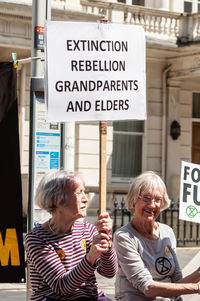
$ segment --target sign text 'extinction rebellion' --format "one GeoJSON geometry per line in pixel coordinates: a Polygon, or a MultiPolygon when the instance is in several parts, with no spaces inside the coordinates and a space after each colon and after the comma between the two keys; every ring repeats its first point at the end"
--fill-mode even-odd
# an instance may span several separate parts
{"type": "Polygon", "coordinates": [[[145,42],[144,31],[140,26],[74,22],[64,22],[48,21],[46,24],[45,36],[46,70],[46,83],[45,96],[47,104],[47,121],[72,121],[105,120],[146,119],[145,54],[145,42]]]}

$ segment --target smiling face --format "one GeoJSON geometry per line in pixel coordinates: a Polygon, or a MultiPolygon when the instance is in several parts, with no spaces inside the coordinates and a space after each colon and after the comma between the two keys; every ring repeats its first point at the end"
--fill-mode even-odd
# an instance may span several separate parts
{"type": "Polygon", "coordinates": [[[163,197],[162,190],[158,188],[154,188],[156,189],[146,191],[139,196],[135,203],[134,212],[134,218],[144,222],[149,221],[155,221],[158,216],[160,212],[163,197]]]}

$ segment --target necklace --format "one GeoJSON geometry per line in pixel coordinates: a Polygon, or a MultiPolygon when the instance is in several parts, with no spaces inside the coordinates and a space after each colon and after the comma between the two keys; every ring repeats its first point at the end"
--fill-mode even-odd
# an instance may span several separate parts
{"type": "Polygon", "coordinates": [[[72,228],[71,227],[70,231],[67,231],[63,233],[59,233],[53,230],[50,224],[51,219],[49,219],[48,222],[48,226],[50,230],[53,234],[60,235],[66,234],[64,235],[66,235],[72,232],[73,228],[73,225],[72,228]]]}
{"type": "Polygon", "coordinates": [[[57,234],[52,228],[50,224],[50,218],[48,221],[48,226],[51,232],[57,235],[57,234]]]}

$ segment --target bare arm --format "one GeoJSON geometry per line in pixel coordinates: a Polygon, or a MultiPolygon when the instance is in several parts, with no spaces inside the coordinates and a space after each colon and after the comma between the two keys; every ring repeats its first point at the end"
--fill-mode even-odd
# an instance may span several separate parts
{"type": "MultiPolygon", "coordinates": [[[[150,283],[145,292],[146,296],[151,297],[159,296],[164,297],[172,297],[189,294],[193,294],[200,293],[199,289],[199,285],[198,283],[200,280],[200,268],[198,268],[198,269],[189,275],[176,281],[173,283],[167,283],[154,281],[150,283]]],[[[178,264],[177,260],[176,255],[172,249],[171,248],[171,252],[174,258],[174,261],[178,264]]]]}
{"type": "Polygon", "coordinates": [[[198,283],[168,283],[153,281],[148,286],[145,292],[145,295],[148,297],[154,297],[159,296],[167,298],[183,295],[191,294],[195,294],[199,293],[199,288],[198,283]]]}
{"type": "Polygon", "coordinates": [[[200,281],[200,266],[198,269],[189,275],[183,278],[178,281],[180,283],[196,283],[200,281]]]}

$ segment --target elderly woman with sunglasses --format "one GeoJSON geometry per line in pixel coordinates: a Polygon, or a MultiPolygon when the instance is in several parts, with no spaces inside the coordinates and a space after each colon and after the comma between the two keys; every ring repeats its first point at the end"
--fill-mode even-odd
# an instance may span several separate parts
{"type": "Polygon", "coordinates": [[[51,214],[51,218],[43,224],[40,224],[28,232],[25,240],[27,255],[27,259],[30,271],[30,278],[32,290],[31,300],[46,301],[60,300],[93,301],[111,301],[102,291],[98,291],[98,286],[95,275],[95,271],[108,278],[114,277],[117,269],[117,260],[115,250],[112,244],[110,234],[112,227],[112,222],[108,213],[104,213],[99,216],[95,226],[82,219],[86,217],[86,212],[88,200],[85,191],[85,183],[81,176],[77,174],[69,174],[64,171],[56,171],[58,172],[49,173],[44,176],[38,186],[35,198],[36,204],[51,214]]]}
{"type": "Polygon", "coordinates": [[[160,212],[168,207],[170,203],[165,185],[160,177],[153,172],[145,172],[134,179],[127,197],[127,201],[128,209],[132,212],[133,217],[130,223],[122,227],[115,233],[114,242],[118,259],[118,270],[115,285],[115,293],[116,300],[125,301],[181,300],[183,298],[175,296],[190,294],[196,294],[200,293],[200,269],[198,269],[188,276],[183,278],[179,265],[175,251],[176,247],[176,239],[173,231],[168,225],[157,222],[156,220],[160,212]]]}

